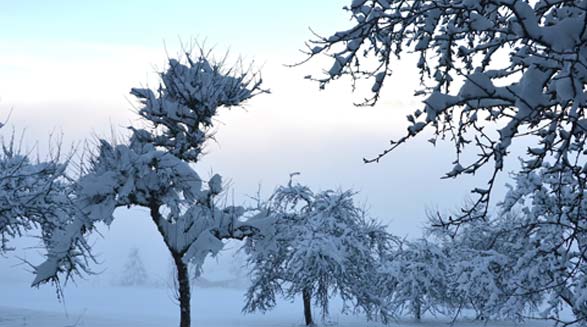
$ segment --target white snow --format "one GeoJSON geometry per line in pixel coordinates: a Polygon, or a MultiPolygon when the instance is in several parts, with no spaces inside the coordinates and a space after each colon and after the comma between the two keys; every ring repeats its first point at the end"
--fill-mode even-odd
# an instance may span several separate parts
{"type": "MultiPolygon", "coordinates": [[[[83,281],[77,286],[72,284],[65,288],[65,304],[57,301],[54,290],[49,287],[32,289],[25,284],[0,284],[1,295],[0,300],[0,327],[36,326],[41,327],[114,327],[118,326],[131,327],[166,327],[178,325],[177,308],[170,297],[170,290],[158,288],[107,287],[92,287],[83,281]]],[[[253,327],[270,326],[303,326],[302,302],[297,300],[292,303],[280,301],[275,309],[264,314],[241,314],[244,290],[216,288],[196,289],[193,293],[192,306],[193,326],[221,327],[236,326],[249,326],[253,327]]],[[[349,316],[338,314],[339,310],[332,309],[330,318],[325,322],[318,322],[319,325],[342,326],[383,326],[378,323],[366,321],[362,316],[349,316]]],[[[449,320],[428,317],[421,322],[415,322],[411,320],[393,322],[388,326],[397,327],[425,327],[448,326],[449,320]]],[[[514,327],[515,323],[490,321],[486,326],[484,322],[459,321],[453,326],[460,327],[476,327],[487,326],[514,327]]],[[[518,326],[538,327],[552,326],[551,322],[533,321],[518,326]]],[[[339,301],[333,301],[333,307],[339,307],[339,301]]]]}

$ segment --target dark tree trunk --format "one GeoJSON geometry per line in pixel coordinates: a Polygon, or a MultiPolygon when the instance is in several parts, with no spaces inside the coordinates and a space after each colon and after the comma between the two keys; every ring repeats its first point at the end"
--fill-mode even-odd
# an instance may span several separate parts
{"type": "Polygon", "coordinates": [[[414,302],[414,315],[416,320],[420,321],[421,319],[421,303],[419,299],[414,302]]]}
{"type": "Polygon", "coordinates": [[[303,298],[304,310],[305,324],[308,326],[314,325],[313,318],[312,320],[311,303],[311,293],[308,289],[304,289],[302,293],[303,298]]]}
{"type": "Polygon", "coordinates": [[[187,264],[183,262],[181,254],[172,253],[175,264],[176,265],[179,296],[180,310],[180,327],[191,327],[191,323],[190,288],[190,282],[189,277],[188,268],[187,264]]]}
{"type": "Polygon", "coordinates": [[[171,254],[175,264],[177,272],[178,292],[178,298],[180,305],[180,327],[191,327],[191,307],[190,302],[191,294],[188,266],[182,259],[185,253],[186,252],[179,252],[173,249],[170,243],[164,237],[165,234],[162,227],[161,222],[162,218],[160,212],[159,213],[160,205],[156,202],[154,202],[149,205],[151,217],[163,239],[164,242],[171,254]]]}

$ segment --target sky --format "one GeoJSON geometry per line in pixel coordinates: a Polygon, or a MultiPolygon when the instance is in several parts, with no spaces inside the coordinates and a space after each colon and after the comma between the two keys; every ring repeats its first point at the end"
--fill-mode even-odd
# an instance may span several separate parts
{"type": "MultiPolygon", "coordinates": [[[[125,127],[138,121],[134,111],[137,104],[128,93],[131,87],[156,85],[156,71],[164,66],[167,58],[181,52],[183,44],[196,40],[222,57],[228,50],[230,59],[241,58],[261,71],[265,85],[272,92],[251,99],[243,109],[223,110],[218,117],[215,143],[208,144],[206,157],[195,167],[204,178],[218,172],[229,180],[231,201],[243,203],[260,188],[266,196],[280,183],[286,183],[290,172],[302,172],[298,179],[317,190],[333,188],[352,188],[358,192],[357,200],[368,208],[373,216],[388,224],[389,231],[400,236],[419,237],[426,220],[426,210],[452,210],[462,203],[474,186],[483,185],[486,174],[454,180],[440,180],[441,176],[450,169],[454,151],[448,143],[431,146],[424,135],[387,156],[381,163],[364,165],[361,158],[375,155],[387,146],[390,139],[403,135],[407,126],[406,115],[421,106],[420,100],[411,96],[418,82],[413,58],[406,55],[394,69],[394,74],[383,89],[384,96],[375,107],[357,108],[352,104],[361,100],[361,95],[352,93],[349,81],[340,80],[321,91],[316,83],[304,79],[304,75],[320,73],[327,65],[320,59],[295,67],[287,67],[306,58],[300,51],[312,36],[310,28],[323,36],[349,26],[349,15],[341,9],[348,1],[331,0],[269,1],[226,0],[222,1],[0,1],[0,117],[20,133],[24,131],[24,143],[27,148],[42,154],[47,151],[49,135],[61,139],[65,148],[75,147],[87,140],[124,134],[125,127]]],[[[148,218],[142,210],[119,210],[116,221],[95,240],[104,269],[117,270],[131,247],[141,247],[149,267],[161,275],[166,273],[167,263],[161,264],[165,249],[148,218]]],[[[22,267],[14,267],[15,258],[0,258],[0,273],[20,275],[22,267]]],[[[22,256],[36,257],[37,252],[27,251],[22,256]]],[[[8,136],[10,129],[4,128],[2,134],[8,136]]]]}

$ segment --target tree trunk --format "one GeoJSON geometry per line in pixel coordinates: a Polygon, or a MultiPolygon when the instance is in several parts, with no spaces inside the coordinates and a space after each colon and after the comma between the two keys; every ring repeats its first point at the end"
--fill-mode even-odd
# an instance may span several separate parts
{"type": "Polygon", "coordinates": [[[302,293],[303,297],[304,310],[305,324],[308,326],[314,325],[313,318],[312,320],[311,305],[311,294],[310,290],[306,289],[304,289],[302,293]]]}
{"type": "Polygon", "coordinates": [[[160,207],[160,203],[154,202],[149,205],[151,217],[163,239],[164,242],[171,254],[175,264],[177,272],[178,290],[178,298],[180,305],[180,327],[191,327],[191,307],[190,302],[191,294],[188,266],[182,259],[184,252],[177,252],[166,239],[164,235],[165,235],[161,222],[162,218],[159,211],[160,207]]]}
{"type": "Polygon", "coordinates": [[[419,299],[416,299],[414,303],[414,311],[415,319],[419,321],[421,320],[421,303],[419,299]]]}
{"type": "Polygon", "coordinates": [[[177,272],[177,276],[179,292],[180,314],[180,327],[191,327],[191,323],[190,288],[190,282],[189,278],[188,267],[186,263],[182,261],[182,256],[173,252],[172,255],[176,266],[177,272]]]}

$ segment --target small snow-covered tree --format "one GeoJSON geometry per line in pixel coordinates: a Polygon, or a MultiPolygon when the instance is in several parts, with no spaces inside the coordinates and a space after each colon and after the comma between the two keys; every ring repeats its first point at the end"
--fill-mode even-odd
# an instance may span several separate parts
{"type": "MultiPolygon", "coordinates": [[[[522,277],[520,269],[527,269],[529,251],[533,246],[523,226],[523,216],[515,212],[507,212],[485,220],[477,219],[461,225],[456,235],[444,229],[433,229],[440,238],[448,259],[445,304],[457,317],[462,314],[464,309],[471,309],[475,311],[477,320],[506,318],[519,321],[537,311],[544,298],[544,292],[527,292],[527,288],[538,282],[539,275],[522,277]]],[[[433,216],[432,221],[441,218],[433,216]]],[[[541,269],[536,266],[530,269],[541,269]]]]}
{"type": "Polygon", "coordinates": [[[406,313],[413,315],[419,321],[424,313],[429,312],[433,314],[440,313],[446,313],[446,301],[449,269],[450,265],[448,255],[442,247],[434,243],[423,239],[414,241],[403,241],[398,248],[391,251],[381,262],[378,273],[379,277],[378,285],[385,302],[386,309],[395,315],[406,313]]]}
{"type": "Polygon", "coordinates": [[[586,229],[585,194],[577,176],[578,170],[569,170],[563,165],[555,166],[545,163],[547,167],[528,173],[515,174],[515,182],[498,208],[498,213],[495,218],[489,218],[485,221],[475,220],[462,224],[456,233],[449,233],[445,230],[437,229],[441,234],[446,233],[445,245],[449,252],[451,264],[449,278],[449,305],[458,310],[462,308],[472,308],[482,318],[505,317],[519,320],[525,317],[547,318],[562,324],[583,326],[587,324],[586,255],[585,241],[587,237],[586,229]],[[565,319],[560,314],[565,306],[574,315],[574,319],[565,319]]]}
{"type": "Polygon", "coordinates": [[[270,219],[261,213],[247,212],[244,208],[236,206],[221,207],[216,200],[223,190],[221,175],[215,175],[205,182],[190,165],[197,162],[214,122],[218,108],[238,106],[264,90],[260,88],[261,80],[254,74],[226,66],[224,61],[214,62],[208,53],[202,52],[197,56],[186,53],[182,60],[170,59],[167,68],[159,74],[162,84],[155,90],[143,88],[132,89],[131,93],[140,101],[138,113],[148,125],[142,129],[130,127],[132,134],[128,142],[116,144],[100,139],[98,151],[90,161],[85,173],[76,184],[74,199],[78,212],[67,225],[55,232],[49,244],[46,261],[36,267],[34,285],[50,281],[58,282],[61,272],[68,278],[72,274],[86,272],[89,268],[85,261],[88,255],[85,233],[92,230],[97,222],[112,223],[115,208],[137,206],[148,209],[150,216],[172,257],[177,270],[177,279],[179,287],[180,327],[189,327],[191,323],[189,264],[195,267],[195,275],[199,274],[201,265],[209,254],[216,254],[223,248],[223,239],[242,239],[260,232],[270,219]]]}
{"type": "MultiPolygon", "coordinates": [[[[382,87],[402,55],[409,54],[420,57],[414,69],[420,75],[421,87],[414,94],[422,98],[423,106],[407,116],[409,123],[405,136],[391,142],[390,147],[365,162],[377,162],[400,145],[419,135],[428,127],[434,132],[433,143],[440,139],[453,141],[456,152],[454,165],[445,177],[477,173],[482,167],[493,164],[487,187],[474,188],[477,198],[472,209],[440,224],[454,225],[472,218],[473,210],[480,206],[486,214],[496,175],[504,168],[504,160],[516,138],[527,137],[533,144],[524,158],[522,172],[563,166],[570,170],[581,169],[585,163],[587,130],[585,85],[587,81],[587,30],[585,26],[587,2],[583,0],[560,1],[500,0],[477,1],[429,0],[354,0],[346,9],[352,17],[352,26],[326,37],[319,37],[308,43],[309,59],[322,54],[330,57],[332,63],[323,76],[309,76],[319,82],[321,87],[342,76],[350,76],[354,85],[361,79],[369,79],[373,96],[363,103],[373,105],[384,91],[382,87]],[[478,156],[462,156],[470,147],[478,156]],[[546,161],[556,162],[554,166],[544,167],[546,161]]],[[[585,174],[577,174],[581,193],[587,181],[585,174]]]]}
{"type": "Polygon", "coordinates": [[[148,281],[148,277],[146,269],[140,255],[138,248],[132,248],[129,253],[128,257],[124,265],[122,275],[118,283],[123,286],[145,286],[148,281]]]}
{"type": "Polygon", "coordinates": [[[337,293],[345,303],[352,302],[356,309],[361,309],[370,314],[380,308],[380,299],[375,295],[373,283],[379,254],[386,250],[391,237],[380,224],[367,218],[364,211],[357,207],[353,200],[354,193],[350,191],[335,191],[331,190],[315,193],[308,188],[290,180],[286,186],[278,187],[265,206],[276,218],[273,235],[260,239],[248,239],[244,248],[249,257],[248,261],[252,268],[252,284],[246,294],[247,301],[243,310],[247,312],[270,310],[275,305],[277,296],[281,295],[290,300],[301,294],[303,300],[305,323],[310,326],[314,323],[311,308],[312,302],[320,307],[324,316],[328,314],[328,305],[331,297],[337,293]]]}
{"type": "Polygon", "coordinates": [[[524,250],[516,263],[514,270],[515,274],[512,282],[517,294],[540,294],[546,299],[545,307],[541,315],[565,324],[587,325],[587,199],[582,180],[578,175],[583,175],[585,170],[571,169],[562,164],[554,165],[545,163],[543,168],[528,174],[518,174],[515,178],[515,185],[511,187],[500,209],[505,213],[520,209],[520,216],[515,229],[510,229],[510,234],[515,234],[517,246],[524,246],[524,250]],[[562,321],[559,312],[563,306],[569,307],[575,319],[562,321]]]}

